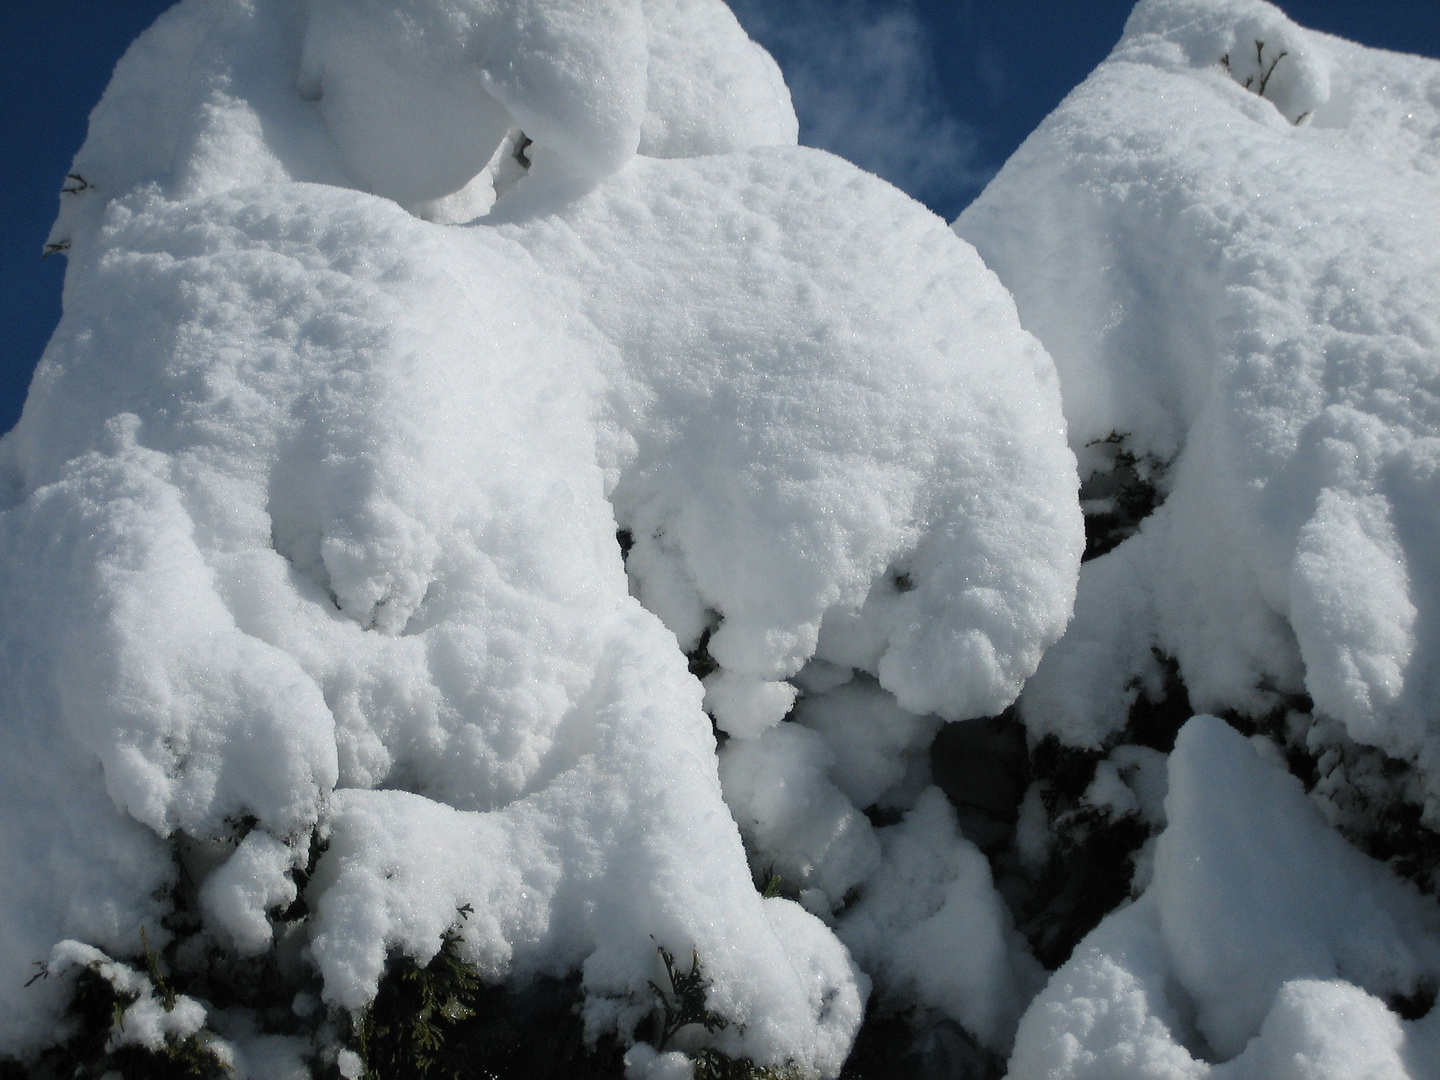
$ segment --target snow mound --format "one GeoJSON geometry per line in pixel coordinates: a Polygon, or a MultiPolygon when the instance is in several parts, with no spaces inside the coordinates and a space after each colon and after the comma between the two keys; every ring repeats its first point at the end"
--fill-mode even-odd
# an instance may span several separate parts
{"type": "MultiPolygon", "coordinates": [[[[499,234],[515,238],[546,268],[585,288],[581,307],[616,350],[624,370],[611,379],[606,422],[619,427],[614,501],[618,523],[634,537],[628,563],[639,596],[691,651],[709,629],[708,652],[728,675],[764,682],[790,677],[815,653],[873,674],[911,712],[957,718],[996,714],[1009,703],[1069,615],[1078,533],[1072,466],[1057,422],[1058,400],[1047,357],[1017,326],[1009,298],[967,245],[956,245],[938,220],[889,186],[822,152],[791,149],[672,162],[640,160],[612,181],[568,203],[566,185],[536,180],[493,214],[499,234]],[[827,615],[844,624],[845,655],[827,655],[821,625],[827,615]]],[[[714,697],[721,728],[745,734],[779,720],[785,709],[731,681],[714,697]]]]}
{"type": "Polygon", "coordinates": [[[880,830],[884,865],[865,894],[841,919],[839,933],[861,966],[874,973],[877,991],[893,1000],[932,1008],[962,1024],[986,1046],[1002,1054],[1009,1052],[1018,1017],[1043,983],[1043,971],[1013,927],[1011,915],[993,885],[990,865],[979,849],[959,833],[955,813],[939,787],[930,787],[923,793],[901,823],[880,830]]]}
{"type": "Polygon", "coordinates": [[[798,121],[778,65],[765,50],[749,38],[723,0],[643,0],[649,48],[647,108],[640,135],[639,153],[652,157],[671,158],[723,153],[767,145],[795,145],[798,137],[798,121]]]}
{"type": "Polygon", "coordinates": [[[1421,1077],[1440,1061],[1440,1013],[1416,1022],[1402,1021],[1385,1003],[1413,996],[1440,977],[1440,914],[1410,886],[1348,845],[1330,829],[1294,778],[1259,757],[1250,743],[1214,717],[1200,716],[1185,724],[1169,762],[1168,827],[1159,840],[1153,883],[1139,900],[1111,915],[1081,944],[1021,1019],[1009,1075],[1013,1080],[1079,1078],[1118,1080],[1189,1077],[1231,1080],[1267,1078],[1421,1077]]]}
{"type": "Polygon", "coordinates": [[[1133,677],[1146,677],[1152,644],[1176,657],[1196,708],[1262,714],[1302,691],[1356,740],[1420,764],[1429,775],[1432,818],[1439,786],[1440,563],[1436,562],[1440,407],[1440,62],[1364,48],[1301,28],[1259,0],[1143,0],[1113,53],[1033,134],[956,225],[1014,293],[1022,321],[1056,357],[1073,448],[1121,434],[1130,453],[1172,463],[1161,489],[1169,498],[1135,538],[1084,568],[1077,622],[1040,671],[1024,709],[1032,731],[1095,747],[1124,723],[1122,700],[1133,677]]]}
{"type": "MultiPolygon", "coordinates": [[[[726,754],[797,744],[750,778],[757,807],[810,774],[860,844],[852,866],[823,882],[836,903],[877,866],[879,843],[858,808],[821,772],[831,745],[860,737],[779,724],[807,662],[873,687],[873,761],[840,777],[853,797],[906,770],[934,719],[989,714],[1007,706],[1070,616],[1082,528],[1053,367],[993,275],[941,222],[891,188],[830,156],[789,146],[793,117],[770,63],[713,4],[456,1],[185,0],[133,46],[94,116],[51,242],[69,248],[64,317],[39,368],[20,425],[0,443],[0,565],[14,586],[0,600],[5,734],[0,933],[0,1052],[29,1052],[51,1040],[58,991],[21,989],[30,965],[63,938],[134,957],[142,927],[161,948],[170,889],[193,887],[206,927],[182,953],[198,964],[212,945],[251,957],[299,935],[334,1010],[363,1008],[395,952],[426,962],[448,941],[490,981],[581,973],[587,1031],[630,1037],[655,1008],[660,948],[703,960],[708,1008],[732,1022],[711,1039],[725,1053],[835,1076],[860,1023],[869,982],[829,927],[795,903],[756,892],[702,701],[736,737],[726,754]],[[686,652],[719,666],[704,686],[689,670],[686,652]],[[306,871],[304,924],[285,914],[306,871]],[[637,158],[643,130],[653,152],[711,157],[637,158]]],[[[998,911],[992,885],[966,866],[945,924],[998,911]]],[[[972,1005],[992,964],[966,983],[962,1018],[1002,1034],[1008,1021],[972,1005]]],[[[293,1048],[252,1030],[245,1045],[285,1061],[293,1048]]]]}
{"type": "Polygon", "coordinates": [[[257,182],[299,180],[371,191],[438,219],[468,220],[486,212],[507,183],[508,159],[535,143],[534,157],[566,175],[599,178],[620,169],[638,151],[659,157],[684,157],[796,142],[797,121],[777,65],[744,32],[720,0],[627,0],[596,7],[573,0],[271,0],[184,0],[162,16],[122,57],[73,168],[96,198],[66,200],[50,242],[69,243],[89,230],[72,225],[73,216],[94,214],[106,199],[150,180],[178,196],[195,197],[257,182]],[[297,94],[312,106],[295,108],[297,94]]]}

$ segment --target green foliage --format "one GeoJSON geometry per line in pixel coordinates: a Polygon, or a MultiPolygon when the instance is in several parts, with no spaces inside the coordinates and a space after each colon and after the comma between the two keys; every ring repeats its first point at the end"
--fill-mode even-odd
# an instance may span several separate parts
{"type": "Polygon", "coordinates": [[[172,986],[166,981],[161,970],[159,955],[150,947],[146,930],[142,927],[140,931],[143,956],[146,972],[160,999],[166,1012],[173,1011],[176,1003],[176,993],[172,986]]]}
{"type": "Polygon", "coordinates": [[[746,1059],[733,1058],[713,1049],[705,1049],[691,1055],[694,1065],[693,1080],[806,1080],[805,1074],[792,1064],[780,1066],[760,1066],[746,1059]]]}
{"type": "MultiPolygon", "coordinates": [[[[360,1055],[366,1080],[621,1080],[624,1071],[622,1050],[611,1037],[587,1044],[578,1007],[582,999],[578,977],[562,981],[539,979],[525,987],[488,986],[458,954],[460,935],[453,931],[443,936],[441,950],[424,968],[407,957],[397,957],[389,964],[374,1002],[352,1023],[350,1045],[360,1055]]],[[[458,911],[462,919],[471,912],[468,905],[458,911]]]]}
{"type": "MultiPolygon", "coordinates": [[[[663,946],[656,947],[666,971],[669,990],[651,981],[657,1000],[657,1037],[654,1044],[663,1053],[670,1041],[681,1029],[697,1024],[712,1034],[729,1027],[729,1019],[707,1008],[709,986],[697,949],[693,949],[689,970],[681,972],[673,954],[663,946]]],[[[688,1053],[694,1064],[694,1080],[804,1080],[805,1075],[792,1064],[777,1066],[762,1066],[743,1058],[734,1058],[714,1048],[706,1048],[688,1053]]],[[[778,892],[780,878],[771,872],[767,875],[766,896],[772,887],[778,892]]]]}
{"type": "Polygon", "coordinates": [[[1141,522],[1155,511],[1163,501],[1161,486],[1167,467],[1160,459],[1151,454],[1136,455],[1126,447],[1127,435],[1113,432],[1105,438],[1093,441],[1087,445],[1109,455],[1110,465],[1086,478],[1080,487],[1080,501],[1085,514],[1086,547],[1081,561],[1087,561],[1105,554],[1138,531],[1141,522]]]}
{"type": "Polygon", "coordinates": [[[766,872],[761,894],[766,900],[782,896],[783,878],[771,868],[766,872]]]}
{"type": "MultiPolygon", "coordinates": [[[[108,1075],[117,1075],[124,1080],[212,1080],[229,1074],[229,1069],[196,1034],[180,1039],[170,1036],[158,1051],[135,1044],[111,1045],[111,1036],[121,1029],[126,1009],[138,999],[138,995],[121,992],[98,971],[88,967],[79,969],[66,1013],[74,1033],[61,1045],[47,1050],[29,1070],[9,1062],[6,1076],[63,1077],[67,1080],[97,1080],[108,1075]]],[[[155,994],[167,1012],[174,1009],[178,995],[162,973],[158,954],[152,950],[142,929],[142,962],[155,994]]],[[[43,967],[37,978],[49,977],[43,967]]]]}
{"type": "Polygon", "coordinates": [[[365,1068],[365,1080],[398,1080],[402,1078],[460,1080],[466,1072],[454,1049],[460,1044],[456,1037],[463,1023],[477,1016],[477,1004],[482,985],[477,973],[458,956],[459,934],[452,930],[444,935],[439,953],[423,968],[407,957],[398,960],[376,996],[354,1025],[354,1042],[365,1068]]]}
{"type": "Polygon", "coordinates": [[[712,1034],[729,1026],[729,1020],[721,1015],[710,1010],[707,1005],[709,983],[704,975],[697,949],[692,949],[692,962],[688,972],[682,972],[678,969],[674,955],[663,946],[656,946],[665,967],[670,988],[667,992],[652,980],[649,984],[656,992],[658,1008],[661,1012],[659,1035],[655,1045],[662,1053],[672,1037],[685,1027],[696,1023],[712,1034]]]}

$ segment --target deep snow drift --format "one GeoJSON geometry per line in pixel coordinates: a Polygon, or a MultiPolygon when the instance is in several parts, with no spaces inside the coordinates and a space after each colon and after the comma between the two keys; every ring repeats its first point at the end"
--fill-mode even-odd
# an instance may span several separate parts
{"type": "Polygon", "coordinates": [[[0,1057],[30,1057],[75,1035],[66,1002],[87,972],[119,1000],[104,1051],[195,1045],[253,1080],[363,1070],[358,1019],[399,964],[441,957],[514,991],[573,976],[588,1038],[617,1037],[631,1078],[686,1077],[710,1050],[817,1077],[838,1075],[867,1014],[904,1011],[957,1070],[1009,1066],[1014,1077],[1416,1078],[1440,1071],[1440,924],[1432,866],[1355,848],[1393,815],[1423,839],[1440,814],[1440,486],[1440,63],[1374,52],[1303,30],[1257,0],[1145,0],[1112,57],[1048,119],[952,230],[891,187],[831,156],[802,148],[780,71],[718,0],[184,0],[134,44],[93,116],[50,242],[69,257],[64,312],[17,428],[0,442],[0,676],[0,1057]],[[702,981],[704,1014],[667,1044],[654,1023],[674,959],[702,981]]]}

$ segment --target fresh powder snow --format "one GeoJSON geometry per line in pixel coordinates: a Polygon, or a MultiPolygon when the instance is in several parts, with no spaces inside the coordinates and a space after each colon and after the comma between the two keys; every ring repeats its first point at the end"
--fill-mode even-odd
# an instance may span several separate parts
{"type": "Polygon", "coordinates": [[[1168,463],[1164,506],[1132,540],[1084,569],[1075,625],[1027,692],[1026,722],[1074,745],[1097,746],[1114,731],[1131,678],[1146,677],[1152,644],[1175,656],[1195,707],[1262,713],[1303,692],[1352,739],[1418,765],[1429,779],[1429,820],[1439,821],[1440,645],[1436,465],[1440,434],[1440,333],[1434,299],[1440,287],[1440,141],[1440,68],[1434,61],[1383,53],[1299,28],[1267,3],[1149,1],[1139,4],[1112,56],[1046,120],[956,224],[1016,296],[1023,323],[1041,338],[1060,370],[1071,443],[1083,457],[1099,439],[1122,435],[1131,453],[1168,463]]]}
{"type": "MultiPolygon", "coordinates": [[[[185,0],[131,47],[95,113],[51,242],[69,251],[64,313],[18,426],[3,442],[5,572],[4,711],[11,742],[4,783],[3,1050],[31,1054],[57,1038],[69,970],[91,970],[137,1000],[142,932],[178,966],[270,954],[318,975],[323,1005],[358,1016],[398,953],[426,964],[447,942],[488,982],[580,975],[587,1035],[630,1038],[655,1008],[661,949],[703,962],[707,1007],[727,1023],[687,1032],[734,1056],[833,1077],[851,1049],[871,985],[834,928],[848,891],[943,851],[920,903],[875,900],[856,913],[885,982],[951,1015],[1003,1054],[1037,976],[984,864],[924,777],[901,798],[912,817],[886,840],[860,811],[914,771],[938,723],[1000,712],[1068,622],[1083,539],[1054,366],[973,249],[896,189],[825,153],[794,147],[796,124],[779,71],[718,2],[578,2],[185,0]],[[956,977],[924,975],[923,945],[962,950],[972,929],[988,935],[990,954],[956,977]],[[808,727],[784,722],[810,665],[837,673],[830,693],[807,696],[808,727]],[[758,890],[753,858],[779,858],[805,904],[758,890]],[[192,888],[202,923],[180,941],[166,910],[192,888]],[[25,989],[33,965],[65,940],[43,981],[25,989]],[[875,763],[838,767],[857,741],[875,763]],[[304,878],[305,919],[284,921],[304,878]]],[[[233,1067],[259,1077],[283,1057],[255,1025],[215,1013],[233,1067]]],[[[287,1049],[353,1070],[332,1038],[287,1049]]],[[[631,1072],[662,1075],[675,1053],[632,1054],[631,1072]]]]}
{"type": "MultiPolygon", "coordinates": [[[[1409,811],[1432,830],[1440,821],[1440,560],[1440,473],[1440,63],[1372,50],[1298,27],[1273,6],[1248,0],[1142,0],[1112,55],[1039,127],[956,224],[1015,295],[1023,324],[1043,340],[1060,373],[1069,438],[1099,512],[1144,483],[1164,505],[1082,569],[1074,622],[1026,687],[1020,710],[1032,738],[1101,753],[1131,737],[1132,706],[1163,698],[1169,656],[1195,710],[1225,711],[1240,727],[1265,732],[1266,763],[1215,719],[1185,727],[1168,762],[1167,826],[1136,858],[1135,903],[1111,915],[1077,950],[1023,1019],[1010,1073],[1017,1078],[1435,1076],[1437,1013],[1410,1025],[1394,1009],[1426,1010],[1437,982],[1436,906],[1343,843],[1282,771],[1290,754],[1332,820],[1377,837],[1409,811]]],[[[1136,793],[1092,790],[1085,799],[1118,819],[1136,793]]]]}
{"type": "MultiPolygon", "coordinates": [[[[1440,62],[1374,51],[1301,28],[1261,0],[1141,0],[1112,55],[1046,120],[952,228],[880,179],[798,141],[781,70],[718,0],[181,0],[128,50],[92,117],[48,244],[68,257],[63,313],[17,426],[0,445],[0,705],[0,1061],[104,1070],[138,1055],[186,1055],[244,1080],[373,1079],[386,992],[451,969],[520,1003],[556,986],[582,1043],[630,1080],[694,1080],[722,1074],[839,1077],[852,1054],[895,1075],[1063,1080],[1332,1080],[1440,1075],[1440,396],[1440,62]]],[[[412,1017],[418,1027],[470,1017],[457,997],[412,1017]]]]}

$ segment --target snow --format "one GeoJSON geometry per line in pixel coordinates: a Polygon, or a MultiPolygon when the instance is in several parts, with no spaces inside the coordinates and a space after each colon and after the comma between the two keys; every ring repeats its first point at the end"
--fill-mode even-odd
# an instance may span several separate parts
{"type": "Polygon", "coordinates": [[[645,111],[647,55],[645,21],[639,0],[624,0],[596,7],[581,0],[409,0],[400,4],[378,0],[308,0],[299,81],[301,93],[316,100],[339,150],[365,189],[407,204],[450,195],[481,170],[512,122],[583,175],[604,176],[618,169],[636,152],[645,111]]]}
{"type": "Polygon", "coordinates": [[[645,1043],[638,1043],[625,1053],[626,1080],[691,1080],[694,1073],[694,1065],[686,1055],[678,1051],[671,1051],[661,1054],[645,1043]]]}
{"type": "MultiPolygon", "coordinates": [[[[169,1041],[182,1041],[200,1034],[205,1023],[206,1009],[199,1001],[177,993],[173,1002],[164,1002],[156,996],[157,988],[149,976],[111,958],[96,948],[74,940],[56,942],[44,967],[45,977],[63,978],[78,968],[89,969],[111,985],[123,1004],[123,1008],[117,1007],[109,1038],[110,1047],[137,1045],[157,1052],[169,1041]]],[[[228,1049],[217,1041],[209,1048],[228,1058],[228,1049]]]]}
{"type": "Polygon", "coordinates": [[[1412,1020],[1440,980],[1440,908],[1412,882],[1350,844],[1376,791],[1440,815],[1440,517],[1439,66],[1308,32],[1260,0],[1141,0],[1115,52],[1035,133],[952,229],[879,179],[796,141],[796,118],[777,66],[716,0],[182,0],[130,49],[96,110],[50,241],[68,251],[65,309],[17,426],[0,446],[0,698],[0,1055],[31,1056],[66,1036],[64,1005],[80,967],[110,981],[125,1002],[111,1046],[198,1037],[242,1078],[303,1077],[313,1061],[357,1077],[367,1065],[341,1035],[401,954],[423,965],[448,947],[492,985],[576,977],[586,1038],[617,1035],[633,1080],[692,1077],[702,1050],[836,1077],[867,1014],[903,1013],[965,1060],[1010,1054],[1011,1077],[1254,1080],[1432,1076],[1440,1071],[1440,1011],[1412,1020]],[[1051,947],[1043,892],[1078,854],[1051,818],[1134,838],[1129,895],[1047,977],[1021,930],[1051,947]],[[704,1007],[727,1023],[648,1045],[667,954],[703,966],[704,1007]],[[153,949],[178,979],[211,986],[263,964],[280,986],[266,1007],[160,995],[147,966],[153,949]],[[1082,569],[1081,479],[1089,514],[1129,512],[1125,484],[1151,484],[1160,507],[1082,569]],[[1133,709],[1176,686],[1170,658],[1200,715],[1160,733],[1125,731],[1133,709]],[[1080,779],[1064,792],[1039,753],[1042,748],[1080,779]]]}
{"type": "Polygon", "coordinates": [[[1112,55],[1043,123],[956,224],[1015,295],[1022,319],[1056,358],[1073,448],[1120,432],[1130,452],[1173,463],[1161,486],[1168,499],[1136,537],[1083,571],[1076,621],[1026,696],[1026,722],[1078,746],[1098,747],[1122,725],[1131,678],[1147,679],[1151,645],[1175,656],[1195,707],[1260,715],[1303,692],[1356,741],[1419,764],[1431,779],[1429,815],[1435,813],[1437,699],[1435,476],[1440,331],[1433,300],[1440,282],[1435,209],[1440,198],[1440,64],[1369,49],[1297,27],[1273,6],[1249,0],[1143,0],[1112,55]]]}
{"type": "Polygon", "coordinates": [[[878,804],[904,782],[916,757],[926,753],[940,726],[936,717],[921,717],[903,710],[874,681],[861,678],[825,690],[809,688],[795,710],[794,722],[820,734],[834,757],[829,776],[853,805],[863,809],[878,804]]]}
{"type": "Polygon", "coordinates": [[[959,834],[955,813],[939,788],[929,787],[899,824],[880,830],[884,866],[862,898],[842,918],[839,933],[861,965],[875,976],[877,991],[896,1000],[932,1008],[962,1024],[985,1045],[1003,1054],[1008,1053],[1018,1017],[1043,982],[1043,971],[1013,927],[1010,913],[994,888],[989,864],[978,848],[959,834]]]}
{"type": "MultiPolygon", "coordinates": [[[[490,982],[580,973],[587,1034],[631,1038],[654,1007],[659,947],[703,959],[708,1007],[732,1022],[707,1040],[733,1056],[836,1076],[862,1019],[870,982],[825,918],[881,868],[881,842],[853,799],[917,797],[935,717],[986,716],[1009,705],[1070,616],[1082,538],[1054,368],[992,273],[936,218],[881,181],[794,142],[794,116],[773,64],[717,3],[374,2],[183,0],[130,50],[97,110],[51,241],[70,245],[64,312],[17,428],[0,443],[0,559],[11,588],[1,600],[6,736],[44,766],[6,755],[0,1052],[31,1053],[49,1041],[61,993],[21,989],[31,962],[64,937],[133,957],[142,926],[161,948],[170,888],[194,888],[204,926],[178,943],[179,963],[302,950],[330,1011],[363,1009],[397,952],[426,963],[447,939],[490,982]],[[774,855],[806,904],[757,892],[745,843],[774,855]],[[829,705],[813,680],[804,723],[785,722],[805,668],[828,673],[829,705]],[[314,850],[304,923],[277,925],[314,850]],[[702,686],[686,662],[703,642],[717,669],[702,686]],[[730,739],[719,756],[705,701],[730,739]],[[180,885],[168,845],[187,855],[180,885]]],[[[912,957],[894,975],[1001,1045],[1019,1005],[984,1002],[981,983],[1027,968],[982,860],[945,821],[924,833],[961,862],[929,887],[940,915],[883,914],[888,933],[951,940],[973,922],[1001,942],[956,987],[912,957]]],[[[269,1042],[258,1015],[215,1016],[257,1073],[294,1071],[294,1045],[269,1042]]]]}
{"type": "Polygon", "coordinates": [[[847,894],[880,870],[880,845],[868,821],[826,775],[836,762],[823,737],[796,724],[785,724],[755,739],[734,740],[721,751],[720,773],[726,802],[763,867],[806,890],[814,890],[824,913],[841,906],[847,894]]]}
{"type": "Polygon", "coordinates": [[[1350,847],[1328,826],[1297,780],[1259,756],[1249,742],[1215,717],[1199,716],[1186,723],[1168,760],[1167,828],[1160,838],[1153,881],[1138,901],[1107,917],[1054,976],[1021,1021],[1009,1076],[1059,1078],[1426,1076],[1419,1063],[1436,1052],[1433,1021],[1401,1021],[1384,999],[1410,995],[1440,975],[1440,910],[1390,870],[1350,847]]]}
{"type": "MultiPolygon", "coordinates": [[[[491,215],[501,235],[514,237],[545,267],[585,288],[581,304],[593,325],[616,346],[623,371],[609,382],[606,423],[622,429],[603,443],[620,449],[612,498],[618,523],[632,534],[631,571],[640,599],[659,614],[688,651],[720,612],[707,650],[725,672],[768,682],[794,675],[817,650],[826,616],[859,623],[871,648],[865,656],[825,657],[873,673],[908,712],[957,718],[993,714],[1008,705],[1068,616],[1078,539],[1073,466],[1064,449],[1049,361],[1016,326],[1011,302],[967,246],[955,244],[937,220],[890,187],[819,151],[772,149],[676,162],[641,159],[609,183],[575,199],[566,185],[535,179],[491,215]],[[903,562],[910,583],[903,593],[893,584],[903,562]]],[[[736,713],[746,731],[779,717],[759,706],[736,713]]]]}
{"type": "Polygon", "coordinates": [[[649,52],[647,102],[638,151],[648,157],[678,158],[730,152],[768,145],[796,145],[799,124],[779,67],[766,51],[748,37],[722,0],[643,0],[649,52]]]}

